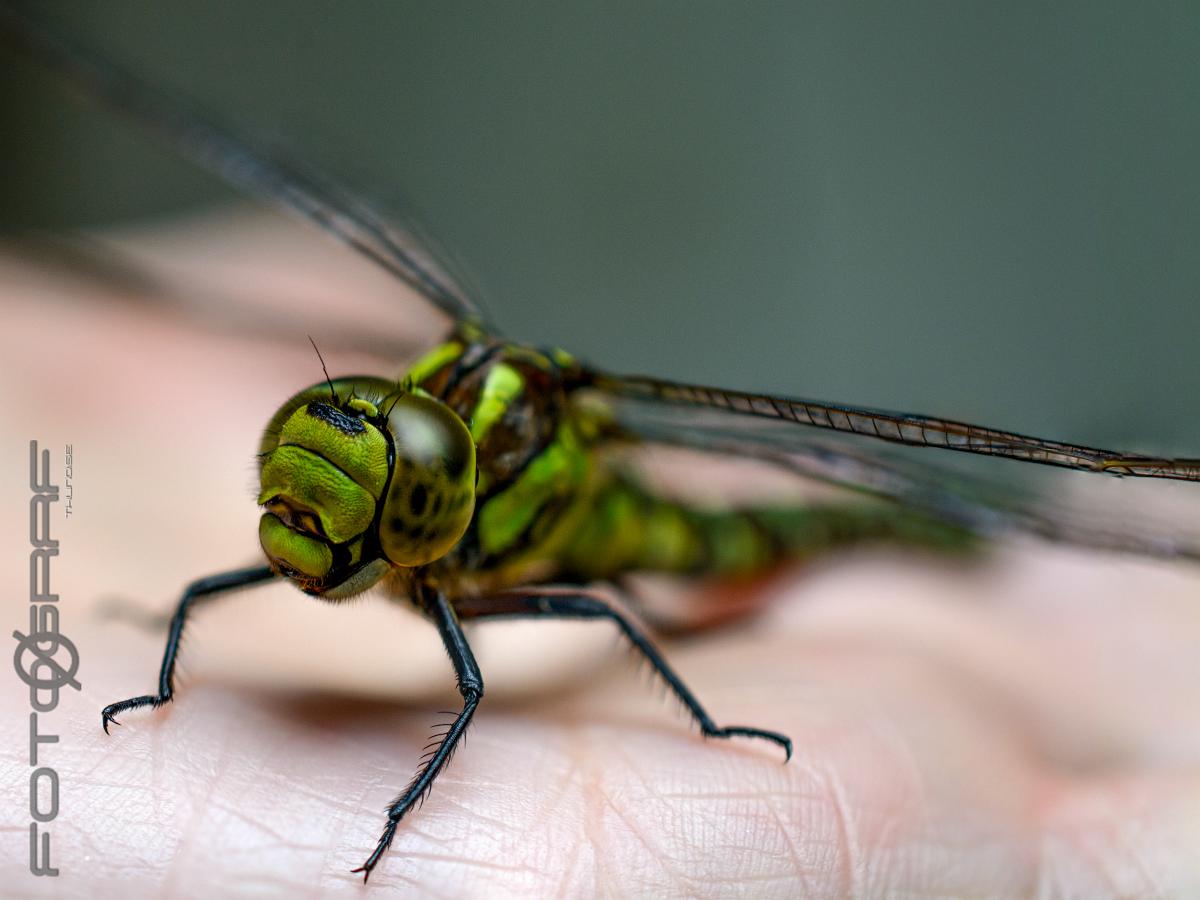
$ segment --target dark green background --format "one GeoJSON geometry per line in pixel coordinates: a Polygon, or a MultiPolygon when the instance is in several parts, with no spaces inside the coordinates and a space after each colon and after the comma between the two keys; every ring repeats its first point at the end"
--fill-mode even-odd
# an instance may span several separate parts
{"type": "MultiPolygon", "coordinates": [[[[44,8],[66,27],[147,76],[186,91],[243,127],[277,137],[368,194],[385,199],[402,191],[486,286],[490,305],[509,334],[560,345],[612,366],[735,386],[937,413],[1076,440],[1132,443],[1137,450],[1200,452],[1195,348],[1200,315],[1200,12],[1196,4],[1031,3],[789,4],[665,2],[468,4],[207,2],[51,3],[44,8]]],[[[76,225],[167,213],[227,198],[229,193],[124,125],[64,99],[46,78],[3,55],[3,215],[8,225],[76,225]]]]}

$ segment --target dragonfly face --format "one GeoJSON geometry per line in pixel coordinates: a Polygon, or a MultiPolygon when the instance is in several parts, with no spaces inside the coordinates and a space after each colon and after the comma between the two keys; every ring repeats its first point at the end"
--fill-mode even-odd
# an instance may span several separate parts
{"type": "Polygon", "coordinates": [[[308,593],[335,601],[371,588],[393,566],[420,566],[444,556],[465,533],[474,511],[476,472],[475,446],[463,421],[440,401],[384,379],[359,377],[319,383],[293,396],[274,414],[260,442],[260,504],[264,509],[259,531],[261,545],[272,566],[308,593]]]}

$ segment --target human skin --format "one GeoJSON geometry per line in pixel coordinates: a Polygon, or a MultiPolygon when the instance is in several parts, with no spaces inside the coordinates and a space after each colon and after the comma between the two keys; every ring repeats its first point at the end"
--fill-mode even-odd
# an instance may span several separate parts
{"type": "MultiPolygon", "coordinates": [[[[103,614],[117,597],[125,609],[168,611],[188,580],[257,561],[252,452],[273,407],[320,376],[304,330],[322,342],[333,302],[342,322],[378,322],[395,288],[305,232],[208,221],[157,245],[133,241],[169,273],[202,275],[210,291],[292,311],[293,338],[273,341],[221,332],[219,323],[172,307],[161,297],[11,254],[1,259],[5,552],[9,621],[27,631],[28,440],[50,449],[60,476],[65,443],[75,451],[73,516],[52,521],[62,549],[52,571],[65,633],[79,646],[81,691],[66,689],[39,727],[62,736],[40,754],[60,775],[61,810],[49,828],[57,880],[28,874],[28,692],[14,673],[2,695],[5,896],[341,896],[403,890],[408,896],[1167,897],[1200,893],[1195,850],[1200,843],[1200,580],[1196,568],[1015,541],[969,562],[885,549],[839,554],[750,587],[687,586],[680,597],[701,606],[752,596],[762,612],[725,629],[661,643],[664,653],[718,722],[787,732],[796,746],[790,764],[767,742],[703,740],[603,623],[480,623],[468,629],[488,690],[466,740],[422,808],[409,814],[366,889],[351,872],[375,846],[386,805],[407,783],[431,731],[457,703],[450,666],[433,626],[379,596],[339,606],[307,598],[285,583],[249,590],[199,610],[184,642],[176,700],[163,710],[126,712],[108,737],[100,729],[100,708],[155,686],[164,636],[103,614]]],[[[392,369],[331,342],[325,353],[332,374],[392,369]]]]}

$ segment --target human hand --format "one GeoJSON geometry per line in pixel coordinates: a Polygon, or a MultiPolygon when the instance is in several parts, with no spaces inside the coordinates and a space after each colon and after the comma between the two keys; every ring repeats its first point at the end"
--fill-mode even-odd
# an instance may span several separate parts
{"type": "MultiPolygon", "coordinates": [[[[791,764],[761,741],[704,741],[636,669],[608,626],[594,623],[479,623],[469,633],[489,689],[466,741],[423,808],[407,816],[366,890],[454,896],[1186,896],[1200,889],[1194,852],[1200,832],[1197,572],[1190,568],[1021,543],[972,565],[882,551],[840,556],[770,580],[764,613],[733,628],[662,648],[720,724],[749,724],[790,734],[796,745],[791,764]]],[[[52,569],[65,632],[79,646],[81,691],[68,690],[40,727],[62,736],[39,754],[60,776],[61,812],[49,826],[58,880],[27,874],[28,693],[14,673],[4,696],[4,781],[11,804],[3,866],[9,896],[361,895],[359,866],[378,838],[384,807],[409,780],[431,729],[455,702],[452,674],[433,628],[381,599],[329,606],[279,583],[220,601],[198,613],[185,641],[177,700],[161,711],[127,713],[108,738],[99,728],[102,705],[153,689],[164,639],[98,615],[106,596],[168,611],[186,581],[256,560],[252,457],[261,427],[281,400],[321,376],[303,333],[312,330],[333,373],[392,370],[363,355],[325,345],[320,326],[334,301],[341,321],[409,332],[400,315],[384,318],[395,291],[301,231],[209,226],[154,250],[166,273],[189,274],[285,314],[297,341],[214,333],[203,319],[10,258],[3,263],[5,396],[6,552],[12,626],[27,631],[27,440],[37,438],[61,466],[64,443],[75,449],[73,518],[52,522],[62,550],[52,569]]]]}

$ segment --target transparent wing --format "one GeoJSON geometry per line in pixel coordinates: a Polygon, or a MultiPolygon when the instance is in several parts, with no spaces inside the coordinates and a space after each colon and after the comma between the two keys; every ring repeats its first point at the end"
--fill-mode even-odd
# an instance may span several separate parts
{"type": "Polygon", "coordinates": [[[182,156],[244,192],[299,214],[406,283],[452,318],[481,317],[474,300],[446,273],[449,266],[430,252],[428,238],[413,224],[402,226],[389,223],[372,208],[312,168],[274,148],[267,149],[235,134],[187,98],[162,91],[93,51],[58,34],[27,13],[0,2],[0,35],[13,47],[59,74],[84,96],[127,117],[172,146],[182,156]]]}
{"type": "Polygon", "coordinates": [[[934,460],[909,447],[938,446],[1089,471],[1144,475],[1131,457],[916,416],[904,416],[803,402],[813,416],[780,412],[799,402],[675,384],[665,396],[659,394],[660,381],[649,391],[646,379],[617,380],[597,375],[596,380],[621,427],[643,440],[762,461],[804,477],[903,503],[988,536],[1019,533],[1080,546],[1159,558],[1200,560],[1200,509],[1200,497],[1184,496],[1163,483],[1084,479],[1021,467],[981,467],[983,461],[963,457],[934,460]],[[957,435],[967,428],[977,443],[988,433],[991,443],[960,446],[949,437],[907,440],[913,428],[934,435],[957,435]],[[1122,466],[1092,466],[1093,460],[1126,459],[1122,466]],[[744,406],[765,403],[770,412],[761,414],[744,406]],[[864,421],[882,421],[878,432],[864,421]],[[880,440],[909,445],[887,447],[880,440]]]}
{"type": "MultiPolygon", "coordinates": [[[[5,240],[3,249],[15,249],[25,264],[50,272],[68,275],[85,282],[93,299],[137,309],[146,314],[173,314],[187,319],[192,327],[228,337],[252,336],[259,342],[290,346],[305,345],[314,336],[323,352],[340,351],[375,357],[388,369],[417,360],[437,337],[405,315],[382,321],[378,312],[391,309],[396,298],[380,293],[374,284],[344,297],[346,280],[314,278],[304,296],[297,298],[289,280],[279,284],[261,275],[290,263],[293,274],[297,268],[289,255],[280,256],[280,243],[263,239],[278,232],[281,222],[233,214],[218,219],[221,242],[248,241],[256,247],[255,259],[229,272],[226,266],[205,264],[200,272],[179,272],[179,259],[195,258],[195,238],[186,237],[186,231],[172,239],[169,227],[156,226],[152,243],[142,231],[37,235],[5,240]],[[323,295],[329,299],[324,304],[313,299],[323,295]],[[247,277],[249,264],[258,277],[247,277]],[[327,281],[329,289],[317,287],[327,281]]],[[[314,264],[315,254],[308,254],[302,264],[320,273],[320,263],[314,264]]],[[[287,248],[310,247],[288,233],[287,248]]]]}
{"type": "Polygon", "coordinates": [[[1077,445],[922,415],[892,412],[681,383],[646,377],[623,377],[597,373],[593,380],[596,386],[615,396],[659,402],[667,405],[722,410],[735,415],[771,419],[804,427],[848,433],[904,445],[938,448],[1113,475],[1191,481],[1200,481],[1200,459],[1168,459],[1077,445]]]}

